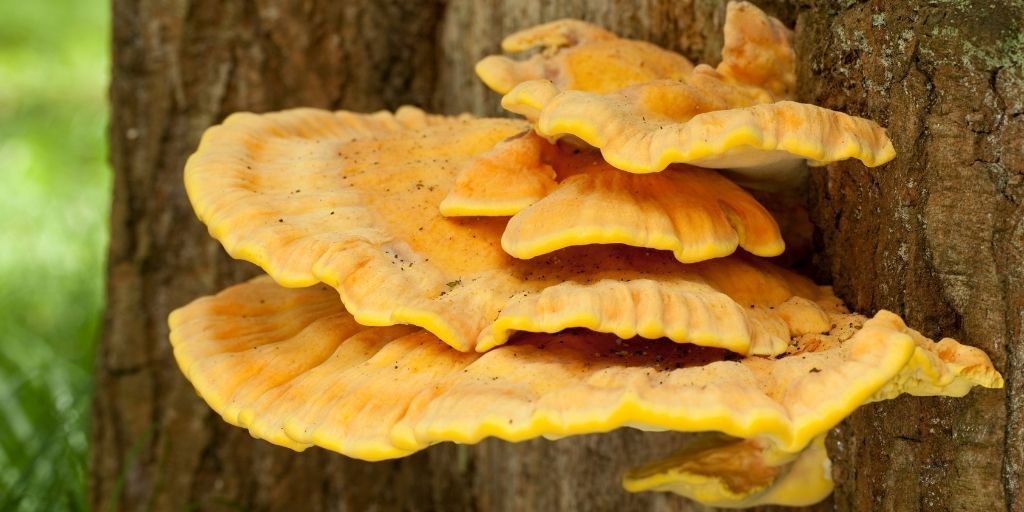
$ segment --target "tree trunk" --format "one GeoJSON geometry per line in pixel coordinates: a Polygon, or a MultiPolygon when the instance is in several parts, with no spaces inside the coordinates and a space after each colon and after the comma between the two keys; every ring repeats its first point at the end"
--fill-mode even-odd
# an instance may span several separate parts
{"type": "MultiPolygon", "coordinates": [[[[717,62],[725,4],[708,0],[581,0],[561,2],[502,0],[349,0],[344,2],[267,0],[225,2],[114,0],[111,147],[115,178],[105,335],[98,353],[93,421],[92,502],[95,510],[407,510],[697,510],[688,500],[665,494],[628,494],[617,485],[621,469],[674,449],[682,435],[621,431],[611,434],[513,444],[490,440],[471,447],[442,444],[403,460],[368,464],[314,448],[298,454],[250,438],[243,430],[228,426],[200,400],[175,366],[167,338],[166,316],[172,309],[257,273],[253,266],[230,260],[193,215],[182,186],[182,167],[204,129],[236,110],[267,111],[300,105],[368,111],[412,103],[436,112],[498,114],[498,95],[488,92],[471,71],[476,59],[496,51],[502,35],[539,22],[570,16],[596,21],[623,35],[654,41],[702,62],[717,62]]],[[[868,314],[882,307],[899,312],[929,337],[950,336],[985,349],[1006,378],[1005,391],[975,391],[966,399],[905,398],[864,407],[829,436],[837,492],[815,510],[1024,510],[1024,225],[1021,207],[1024,194],[1024,8],[1010,0],[826,2],[771,1],[761,6],[796,29],[800,99],[876,120],[888,128],[899,155],[895,161],[874,171],[849,162],[813,171],[811,200],[816,231],[818,280],[832,283],[850,306],[868,314]]]]}

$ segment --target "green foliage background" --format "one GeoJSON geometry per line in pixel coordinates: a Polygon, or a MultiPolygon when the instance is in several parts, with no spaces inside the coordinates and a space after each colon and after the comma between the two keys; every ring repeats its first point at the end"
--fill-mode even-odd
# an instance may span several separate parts
{"type": "Polygon", "coordinates": [[[107,237],[107,221],[111,177],[106,161],[107,86],[109,71],[109,7],[105,0],[62,0],[36,1],[0,0],[0,510],[86,510],[88,423],[94,349],[103,309],[103,276],[107,237]]]}

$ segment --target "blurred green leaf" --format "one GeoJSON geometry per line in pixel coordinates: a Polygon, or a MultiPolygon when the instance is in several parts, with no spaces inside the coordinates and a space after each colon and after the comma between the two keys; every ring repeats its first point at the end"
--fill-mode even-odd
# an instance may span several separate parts
{"type": "Polygon", "coordinates": [[[0,325],[0,442],[0,510],[85,510],[88,425],[94,349],[103,307],[103,276],[111,179],[105,156],[106,102],[109,62],[109,4],[95,0],[31,2],[0,0],[0,129],[0,325]]]}

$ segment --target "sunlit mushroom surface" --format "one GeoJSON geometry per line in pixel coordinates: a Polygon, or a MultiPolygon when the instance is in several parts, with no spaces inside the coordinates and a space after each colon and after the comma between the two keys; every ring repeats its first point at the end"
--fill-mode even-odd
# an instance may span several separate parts
{"type": "MultiPolygon", "coordinates": [[[[555,334],[521,334],[505,345],[483,354],[458,352],[424,330],[410,326],[364,327],[355,322],[326,285],[288,290],[263,277],[196,301],[170,316],[171,340],[178,364],[202,397],[229,422],[248,429],[254,436],[298,450],[315,445],[361,459],[376,460],[403,456],[439,442],[475,443],[489,436],[511,441],[609,431],[624,426],[649,430],[714,431],[753,441],[745,445],[722,443],[720,453],[749,453],[747,468],[766,466],[758,475],[748,471],[749,486],[740,485],[727,474],[737,463],[716,464],[705,449],[687,451],[626,475],[626,485],[633,490],[666,488],[710,503],[762,498],[807,446],[863,403],[904,393],[960,396],[976,385],[999,386],[1002,381],[983,352],[948,339],[936,344],[907,328],[897,316],[883,311],[872,319],[836,311],[830,315],[829,333],[796,336],[781,358],[739,357],[724,350],[658,340],[627,339],[578,329],[555,334]],[[711,471],[715,484],[694,476],[711,471]]],[[[819,448],[813,460],[827,460],[819,448]]],[[[822,478],[820,466],[810,474],[822,478]]]]}

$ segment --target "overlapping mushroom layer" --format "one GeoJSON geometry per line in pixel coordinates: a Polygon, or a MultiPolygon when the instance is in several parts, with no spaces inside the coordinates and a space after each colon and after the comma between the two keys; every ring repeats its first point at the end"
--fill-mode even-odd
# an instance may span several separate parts
{"type": "MultiPolygon", "coordinates": [[[[505,38],[501,46],[506,53],[519,53],[539,47],[544,51],[523,61],[516,61],[503,56],[487,56],[476,65],[476,73],[486,85],[500,94],[506,94],[517,85],[532,80],[547,79],[561,88],[602,93],[612,92],[633,85],[660,80],[687,80],[694,70],[698,76],[712,69],[706,65],[693,66],[685,57],[646,42],[622,38],[601,27],[576,19],[563,19],[517,32],[505,38]]],[[[744,84],[754,86],[781,99],[791,96],[795,87],[795,54],[792,47],[792,32],[779,22],[748,2],[729,2],[726,12],[722,61],[712,72],[732,84],[744,84]]]]}
{"type": "Polygon", "coordinates": [[[733,508],[766,505],[807,506],[824,499],[833,489],[830,460],[824,445],[825,434],[815,437],[807,447],[796,453],[778,452],[761,438],[739,439],[709,432],[698,437],[669,457],[628,471],[623,479],[623,486],[631,492],[648,491],[667,491],[686,496],[708,505],[733,508]]]}
{"type": "Polygon", "coordinates": [[[799,275],[743,255],[683,266],[668,253],[612,245],[574,247],[529,260],[518,260],[505,253],[498,242],[506,220],[495,218],[446,219],[437,207],[453,185],[460,168],[507,136],[520,132],[524,125],[509,120],[430,116],[415,108],[402,108],[398,112],[361,115],[302,109],[264,115],[238,114],[208,131],[185,169],[186,188],[198,216],[234,257],[252,261],[285,286],[307,286],[321,281],[337,288],[347,309],[364,325],[421,325],[458,350],[486,350],[505,342],[512,331],[553,332],[572,327],[584,327],[625,337],[643,336],[729,349],[741,354],[777,354],[785,349],[790,331],[823,329],[821,302],[828,303],[832,295],[799,275]],[[784,319],[773,309],[784,304],[804,312],[784,319]]]}
{"type": "MultiPolygon", "coordinates": [[[[755,442],[758,456],[730,464],[751,467],[755,464],[784,465],[863,402],[905,393],[961,395],[974,385],[997,386],[1002,381],[982,352],[946,339],[937,345],[907,328],[896,316],[884,311],[872,319],[836,312],[830,315],[830,333],[796,336],[785,358],[734,358],[724,350],[646,340],[629,340],[581,330],[551,334],[523,334],[510,343],[483,354],[458,352],[424,330],[408,326],[363,327],[346,312],[331,289],[324,286],[289,290],[264,277],[195,302],[170,315],[171,339],[178,364],[206,401],[227,420],[268,441],[300,450],[313,444],[366,460],[400,457],[439,442],[475,443],[488,436],[514,441],[541,436],[554,437],[605,431],[624,426],[653,430],[716,431],[755,442]]],[[[634,490],[665,487],[706,501],[746,499],[772,486],[779,472],[768,471],[748,487],[729,485],[729,493],[689,478],[697,472],[693,458],[676,456],[653,471],[649,468],[628,475],[627,486],[634,490]]],[[[724,468],[714,469],[705,456],[704,471],[715,471],[714,478],[728,478],[724,468]]],[[[821,467],[809,469],[821,479],[821,467]]]]}
{"type": "Polygon", "coordinates": [[[502,249],[516,258],[527,259],[572,246],[615,243],[672,251],[679,262],[692,263],[730,255],[739,247],[757,256],[776,256],[783,251],[784,243],[775,220],[750,194],[717,172],[685,166],[654,175],[624,173],[610,166],[593,153],[550,144],[531,132],[504,141],[464,166],[440,208],[445,216],[512,216],[502,236],[502,249]]]}
{"type": "Polygon", "coordinates": [[[502,50],[517,54],[540,46],[544,51],[524,61],[517,61],[501,56],[490,56],[476,64],[476,73],[491,89],[504,94],[523,81],[544,78],[568,88],[601,92],[616,90],[629,85],[657,79],[678,79],[694,67],[685,57],[647,42],[621,38],[602,28],[580,20],[563,19],[521,31],[507,37],[502,43],[502,50]]]}
{"type": "Polygon", "coordinates": [[[613,93],[601,94],[569,90],[561,91],[546,80],[522,83],[506,95],[502,102],[505,108],[535,119],[535,130],[542,136],[556,138],[571,135],[601,150],[603,158],[616,168],[635,173],[658,172],[673,163],[685,163],[709,168],[743,170],[753,177],[780,168],[790,170],[806,162],[815,167],[852,157],[870,166],[881,165],[895,157],[894,149],[884,130],[874,122],[811,105],[789,101],[757,104],[740,108],[707,106],[706,94],[683,82],[653,82],[632,86],[613,93]]]}

